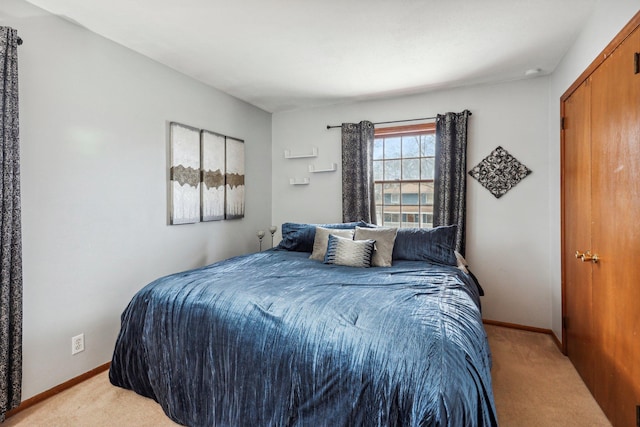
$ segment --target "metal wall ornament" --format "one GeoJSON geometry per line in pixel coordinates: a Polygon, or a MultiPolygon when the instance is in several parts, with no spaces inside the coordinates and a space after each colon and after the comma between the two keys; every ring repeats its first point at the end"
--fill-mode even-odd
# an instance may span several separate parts
{"type": "Polygon", "coordinates": [[[477,165],[469,171],[469,175],[474,178],[497,198],[500,198],[532,172],[531,170],[500,146],[499,146],[486,157],[477,165]]]}
{"type": "Polygon", "coordinates": [[[170,224],[174,225],[228,219],[244,218],[245,197],[244,174],[245,174],[244,141],[239,139],[225,136],[211,131],[198,129],[178,123],[170,122],[170,224]]]}

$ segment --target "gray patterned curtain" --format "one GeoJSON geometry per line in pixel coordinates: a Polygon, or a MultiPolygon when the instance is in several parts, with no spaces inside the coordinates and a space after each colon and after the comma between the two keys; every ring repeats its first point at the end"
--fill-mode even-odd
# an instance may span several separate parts
{"type": "Polygon", "coordinates": [[[349,123],[342,124],[342,180],[343,222],[349,222],[362,220],[371,223],[375,223],[376,219],[373,171],[374,124],[368,121],[363,121],[357,124],[349,123]]]}
{"type": "Polygon", "coordinates": [[[0,159],[2,166],[2,180],[0,184],[0,236],[1,240],[0,255],[0,421],[4,419],[6,412],[18,406],[21,400],[22,366],[22,257],[20,191],[18,97],[18,77],[17,54],[18,38],[16,30],[6,27],[0,27],[0,142],[1,146],[0,159]]]}
{"type": "Polygon", "coordinates": [[[456,250],[464,256],[465,252],[466,193],[466,160],[467,138],[467,125],[470,112],[466,110],[460,113],[448,113],[437,116],[436,125],[436,138],[434,184],[434,207],[433,226],[457,225],[456,250]]]}

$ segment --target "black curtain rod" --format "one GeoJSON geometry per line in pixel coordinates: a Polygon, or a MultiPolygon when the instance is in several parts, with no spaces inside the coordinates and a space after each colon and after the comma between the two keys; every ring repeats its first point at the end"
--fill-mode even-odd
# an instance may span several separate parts
{"type": "MultiPolygon", "coordinates": [[[[437,116],[433,117],[429,117],[412,119],[399,120],[391,121],[379,122],[373,123],[374,125],[385,124],[398,123],[414,121],[427,120],[434,120],[438,117],[437,116]]],[[[327,129],[337,128],[341,128],[341,125],[327,125],[327,129]]],[[[472,115],[471,111],[468,115],[472,115]]]]}

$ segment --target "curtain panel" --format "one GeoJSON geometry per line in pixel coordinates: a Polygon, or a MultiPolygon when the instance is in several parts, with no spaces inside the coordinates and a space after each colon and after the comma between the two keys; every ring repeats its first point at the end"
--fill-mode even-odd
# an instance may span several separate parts
{"type": "Polygon", "coordinates": [[[357,124],[349,123],[342,124],[342,192],[343,222],[364,221],[371,223],[376,223],[373,164],[374,124],[368,121],[363,121],[357,124]]]}
{"type": "Polygon", "coordinates": [[[466,110],[460,113],[447,113],[436,117],[436,136],[434,186],[434,203],[433,226],[457,225],[456,250],[464,256],[465,252],[466,205],[466,162],[467,140],[467,126],[470,112],[466,110]]]}
{"type": "Polygon", "coordinates": [[[19,142],[18,97],[18,73],[17,54],[18,38],[16,30],[8,27],[0,27],[0,105],[1,109],[0,124],[0,162],[2,166],[2,180],[0,184],[0,236],[1,240],[0,253],[0,420],[4,420],[6,412],[18,406],[21,400],[22,366],[22,252],[21,229],[20,186],[19,142]]]}

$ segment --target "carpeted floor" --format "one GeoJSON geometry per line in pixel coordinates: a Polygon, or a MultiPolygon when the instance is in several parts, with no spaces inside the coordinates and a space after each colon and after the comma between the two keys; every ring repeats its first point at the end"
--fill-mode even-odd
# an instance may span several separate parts
{"type": "MultiPolygon", "coordinates": [[[[611,426],[570,363],[559,351],[548,335],[486,325],[493,356],[493,384],[499,423],[503,427],[574,427],[590,427],[611,426]]],[[[158,404],[129,391],[112,386],[108,381],[107,373],[104,372],[8,419],[2,426],[57,427],[161,427],[178,425],[167,418],[158,404]]]]}
{"type": "Polygon", "coordinates": [[[540,427],[544,426],[563,427],[603,427],[611,425],[591,395],[572,364],[559,350],[549,335],[494,326],[485,325],[493,357],[492,375],[495,401],[500,425],[504,427],[540,427]]]}

